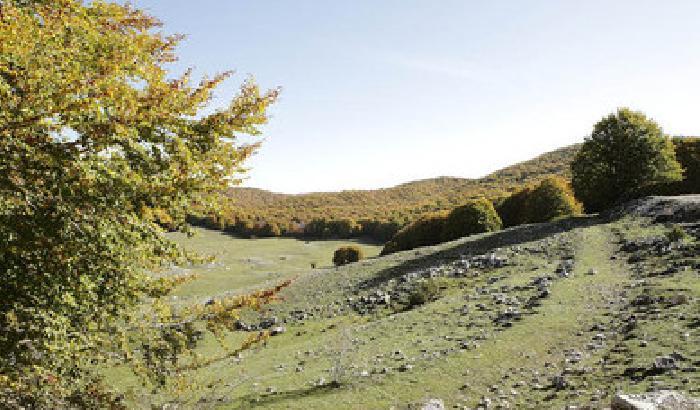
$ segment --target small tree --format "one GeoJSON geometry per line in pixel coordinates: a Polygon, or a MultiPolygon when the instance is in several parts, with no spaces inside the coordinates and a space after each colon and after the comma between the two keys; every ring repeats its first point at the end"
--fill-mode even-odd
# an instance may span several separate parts
{"type": "Polygon", "coordinates": [[[333,262],[335,266],[341,266],[350,263],[357,262],[363,258],[363,253],[361,249],[356,246],[352,245],[350,246],[342,247],[337,249],[334,253],[333,262]]]}
{"type": "Polygon", "coordinates": [[[415,221],[407,225],[395,234],[390,241],[386,243],[381,253],[383,255],[405,250],[413,249],[417,247],[433,245],[441,242],[442,235],[448,215],[448,211],[442,211],[424,215],[415,221]]]}
{"type": "Polygon", "coordinates": [[[442,233],[442,240],[447,241],[478,233],[489,232],[498,230],[502,228],[502,222],[491,201],[482,198],[472,201],[451,211],[447,217],[442,233]]]}
{"type": "Polygon", "coordinates": [[[682,179],[682,170],[675,158],[674,147],[670,139],[664,136],[660,127],[642,113],[620,108],[617,112],[606,117],[596,124],[590,137],[586,139],[572,164],[572,183],[576,197],[582,201],[587,211],[594,212],[604,210],[644,186],[656,183],[676,181],[682,179]]]}
{"type": "Polygon", "coordinates": [[[531,187],[526,187],[513,193],[501,201],[497,207],[497,211],[505,227],[509,227],[527,223],[527,201],[530,196],[531,191],[531,187]]]}
{"type": "Polygon", "coordinates": [[[546,222],[557,218],[579,214],[582,212],[582,205],[576,200],[569,184],[563,179],[559,177],[548,177],[534,188],[528,191],[529,193],[525,206],[526,218],[526,223],[533,223],[546,222]]]}
{"type": "Polygon", "coordinates": [[[422,305],[435,300],[440,296],[440,288],[436,280],[432,278],[416,282],[408,297],[408,308],[422,305]]]}

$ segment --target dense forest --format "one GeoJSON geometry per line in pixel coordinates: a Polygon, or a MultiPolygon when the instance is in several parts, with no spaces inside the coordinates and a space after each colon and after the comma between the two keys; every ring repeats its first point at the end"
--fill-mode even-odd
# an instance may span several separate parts
{"type": "Polygon", "coordinates": [[[383,242],[389,240],[401,227],[425,214],[452,209],[465,204],[470,200],[483,197],[493,200],[506,197],[523,186],[534,183],[553,175],[569,177],[570,165],[580,145],[572,145],[539,156],[533,159],[510,166],[478,179],[442,177],[411,182],[390,188],[371,190],[361,190],[293,195],[279,194],[253,188],[232,188],[225,194],[230,198],[228,209],[222,210],[215,215],[190,217],[190,223],[222,230],[243,236],[289,236],[313,238],[339,238],[362,237],[383,242]]]}

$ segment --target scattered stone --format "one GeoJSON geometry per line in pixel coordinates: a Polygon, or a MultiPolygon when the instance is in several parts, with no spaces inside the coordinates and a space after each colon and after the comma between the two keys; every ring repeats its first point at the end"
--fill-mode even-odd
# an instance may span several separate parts
{"type": "Polygon", "coordinates": [[[660,371],[672,370],[677,368],[676,359],[674,356],[670,355],[671,356],[660,356],[655,358],[653,365],[653,369],[660,371]]]}
{"type": "Polygon", "coordinates": [[[399,366],[397,370],[401,372],[405,372],[409,371],[413,369],[413,366],[409,364],[401,364],[403,365],[399,366]]]}
{"type": "Polygon", "coordinates": [[[262,319],[258,326],[259,329],[268,329],[274,326],[278,323],[278,318],[276,317],[272,317],[268,318],[262,319]]]}
{"type": "Polygon", "coordinates": [[[240,320],[237,320],[235,323],[235,329],[238,330],[245,331],[249,331],[254,330],[251,326],[240,320]]]}
{"type": "Polygon", "coordinates": [[[485,396],[483,396],[480,401],[478,405],[478,407],[483,408],[489,408],[491,405],[491,399],[485,396]]]}
{"type": "Polygon", "coordinates": [[[286,328],[283,326],[279,326],[272,328],[270,331],[270,335],[272,336],[276,336],[282,334],[286,332],[286,328]]]}
{"type": "Polygon", "coordinates": [[[688,296],[684,294],[678,294],[670,296],[666,300],[665,298],[665,302],[669,304],[671,306],[676,306],[684,304],[687,304],[689,300],[688,296]]]}
{"type": "Polygon", "coordinates": [[[612,400],[611,406],[612,410],[695,410],[700,409],[700,399],[686,397],[678,392],[665,390],[659,392],[635,395],[617,394],[612,400]]]}
{"type": "Polygon", "coordinates": [[[444,402],[440,399],[430,399],[425,402],[425,403],[421,408],[421,410],[444,410],[445,408],[444,402]]]}
{"type": "Polygon", "coordinates": [[[562,390],[564,389],[569,385],[563,375],[557,375],[553,377],[552,378],[552,387],[556,389],[557,390],[562,390]]]}

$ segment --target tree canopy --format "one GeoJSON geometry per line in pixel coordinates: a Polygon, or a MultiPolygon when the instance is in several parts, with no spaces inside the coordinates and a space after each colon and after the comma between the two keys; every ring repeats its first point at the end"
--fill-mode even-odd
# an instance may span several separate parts
{"type": "Polygon", "coordinates": [[[653,121],[640,112],[633,111],[627,108],[622,108],[604,118],[595,125],[591,136],[586,139],[572,164],[572,183],[576,197],[582,201],[587,211],[592,212],[601,211],[627,197],[640,188],[653,184],[682,180],[682,172],[680,164],[676,161],[673,144],[669,138],[664,135],[661,128],[653,121]]]}
{"type": "Polygon", "coordinates": [[[488,199],[480,198],[468,201],[464,204],[450,211],[443,211],[425,215],[401,229],[390,241],[386,243],[381,253],[383,255],[405,250],[413,249],[417,247],[433,245],[473,234],[501,230],[502,222],[493,205],[488,199]]]}
{"type": "Polygon", "coordinates": [[[504,168],[480,179],[444,177],[415,181],[384,189],[313,193],[294,195],[274,193],[259,189],[237,187],[227,190],[227,206],[210,215],[193,215],[189,218],[193,224],[226,231],[241,236],[268,236],[272,225],[283,236],[315,238],[336,238],[359,237],[385,242],[389,240],[404,226],[426,215],[441,211],[448,211],[464,204],[465,200],[483,197],[493,200],[505,196],[527,184],[535,183],[548,176],[559,176],[568,179],[570,175],[570,164],[579,148],[578,144],[543,154],[533,159],[504,168]]]}
{"type": "Polygon", "coordinates": [[[550,221],[556,218],[575,215],[582,213],[582,206],[575,198],[569,183],[562,178],[553,176],[546,178],[536,185],[524,187],[503,200],[497,207],[498,213],[502,220],[504,225],[508,227],[528,223],[537,223],[550,221]]]}
{"type": "MultiPolygon", "coordinates": [[[[159,20],[127,5],[97,1],[62,0],[50,2],[12,0],[0,2],[0,279],[0,405],[38,407],[82,406],[85,400],[97,400],[94,377],[87,369],[106,357],[106,353],[137,344],[118,329],[118,324],[133,323],[133,306],[148,296],[158,295],[179,280],[148,274],[186,256],[163,237],[155,219],[166,217],[175,226],[183,226],[184,218],[193,202],[202,208],[212,204],[221,191],[236,183],[245,161],[258,145],[238,143],[239,134],[257,135],[267,119],[266,110],[277,97],[278,90],[262,92],[251,79],[243,81],[240,91],[228,106],[213,112],[207,110],[213,90],[232,73],[224,73],[193,83],[191,72],[172,77],[168,69],[182,36],[161,33],[159,20]]],[[[160,366],[152,355],[141,364],[150,371],[160,366]]]]}

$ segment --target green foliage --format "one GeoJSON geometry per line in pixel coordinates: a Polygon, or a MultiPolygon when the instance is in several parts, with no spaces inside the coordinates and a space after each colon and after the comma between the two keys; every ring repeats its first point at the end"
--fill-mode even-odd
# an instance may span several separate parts
{"type": "Polygon", "coordinates": [[[403,228],[387,243],[382,251],[383,255],[405,250],[413,249],[417,247],[432,245],[477,233],[488,232],[501,229],[502,223],[492,203],[486,199],[482,198],[467,203],[449,212],[444,211],[424,216],[403,228]]]}
{"type": "Polygon", "coordinates": [[[531,185],[516,191],[511,195],[496,202],[497,211],[505,227],[509,227],[527,223],[528,219],[527,205],[532,189],[531,185]]]}
{"type": "Polygon", "coordinates": [[[470,202],[454,209],[448,214],[445,225],[442,231],[442,241],[448,241],[473,234],[478,233],[495,231],[502,229],[502,222],[495,209],[491,201],[482,198],[470,202]]]}
{"type": "Polygon", "coordinates": [[[548,177],[535,186],[526,187],[512,194],[498,205],[498,213],[503,221],[504,226],[508,227],[528,223],[535,223],[551,221],[557,218],[579,214],[582,212],[582,205],[577,202],[567,181],[559,177],[548,177]]]}
{"type": "Polygon", "coordinates": [[[436,244],[441,242],[442,236],[449,212],[445,211],[426,215],[421,217],[417,220],[401,229],[384,247],[381,254],[384,255],[404,250],[413,249],[417,247],[426,246],[436,244]]]}
{"type": "Polygon", "coordinates": [[[550,177],[544,180],[531,191],[527,206],[529,222],[545,222],[553,220],[557,218],[579,214],[582,212],[582,205],[576,201],[572,190],[567,181],[557,177],[550,177]]]}
{"type": "Polygon", "coordinates": [[[696,137],[682,137],[680,138],[674,138],[673,142],[675,146],[676,156],[684,171],[684,178],[679,184],[678,194],[683,194],[700,193],[700,138],[696,137]]]}
{"type": "Polygon", "coordinates": [[[674,225],[670,230],[666,232],[666,236],[670,242],[678,242],[683,240],[689,237],[688,233],[680,226],[678,225],[674,225]]]}
{"type": "Polygon", "coordinates": [[[350,263],[357,262],[363,258],[363,252],[359,247],[355,246],[347,246],[339,248],[334,252],[333,261],[334,265],[341,266],[350,263]]]}
{"type": "Polygon", "coordinates": [[[596,124],[592,134],[584,143],[572,164],[572,183],[576,197],[582,201],[587,211],[592,212],[602,211],[628,197],[636,190],[652,184],[679,181],[682,177],[681,167],[675,158],[674,147],[670,139],[664,136],[660,127],[642,113],[620,108],[617,112],[606,117],[596,124]]]}
{"type": "Polygon", "coordinates": [[[494,199],[504,196],[525,184],[535,183],[552,174],[569,178],[570,164],[580,146],[572,145],[503,169],[478,180],[445,177],[416,181],[385,189],[285,195],[252,188],[232,188],[226,191],[226,199],[229,206],[219,210],[219,215],[191,211],[190,222],[218,230],[222,219],[225,224],[224,230],[244,237],[265,235],[261,232],[266,224],[277,224],[282,236],[329,239],[334,238],[368,238],[381,242],[389,241],[401,228],[425,215],[436,212],[450,210],[463,204],[466,199],[476,199],[482,197],[494,199]]]}
{"type": "Polygon", "coordinates": [[[416,307],[438,299],[440,295],[440,287],[435,279],[429,278],[431,279],[422,280],[417,282],[409,295],[408,302],[408,307],[416,307]]]}
{"type": "Polygon", "coordinates": [[[639,197],[651,195],[671,195],[694,194],[700,193],[700,138],[694,137],[677,137],[673,139],[676,152],[676,157],[682,168],[684,173],[684,178],[679,181],[657,183],[652,185],[646,186],[635,191],[631,196],[634,197],[639,197]]]}
{"type": "MultiPolygon", "coordinates": [[[[243,162],[258,146],[236,143],[238,134],[258,135],[257,126],[266,122],[266,108],[276,99],[277,91],[262,93],[252,81],[246,81],[228,107],[213,113],[206,111],[213,89],[229,76],[226,72],[192,86],[189,72],[178,78],[167,78],[166,65],[175,60],[174,50],[181,37],[158,33],[159,21],[128,5],[70,0],[35,2],[11,1],[0,2],[0,244],[0,378],[0,407],[63,408],[113,401],[109,393],[96,391],[100,378],[91,369],[119,356],[152,382],[161,383],[177,369],[177,356],[195,341],[193,331],[182,324],[185,314],[157,304],[157,298],[137,312],[133,307],[167,291],[182,280],[169,278],[154,279],[151,274],[172,263],[185,260],[186,256],[163,236],[160,224],[181,228],[192,203],[209,210],[220,192],[238,180],[243,162]]],[[[234,307],[260,303],[253,298],[226,305],[231,319],[234,307]]]]}

